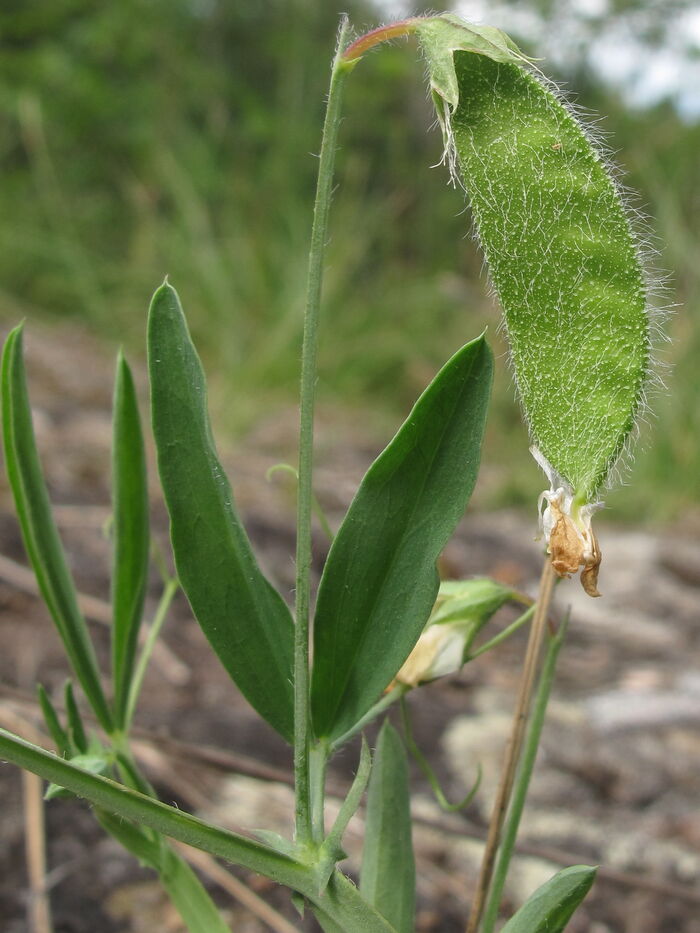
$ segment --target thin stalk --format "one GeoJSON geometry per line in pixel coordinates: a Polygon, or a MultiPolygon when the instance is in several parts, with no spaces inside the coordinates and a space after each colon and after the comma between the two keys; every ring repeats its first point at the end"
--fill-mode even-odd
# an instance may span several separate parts
{"type": "Polygon", "coordinates": [[[538,751],[559,652],[564,640],[569,620],[568,612],[554,636],[550,636],[534,703],[531,723],[525,743],[522,761],[516,780],[512,800],[504,830],[503,837],[484,916],[483,933],[492,933],[497,919],[502,894],[510,863],[538,751]]]}
{"type": "Polygon", "coordinates": [[[490,885],[504,819],[509,803],[522,746],[541,648],[545,632],[553,591],[555,576],[549,557],[545,556],[535,613],[529,637],[509,741],[506,747],[499,786],[497,792],[475,895],[465,933],[477,933],[490,885]]]}
{"type": "MultiPolygon", "coordinates": [[[[331,543],[334,539],[334,535],[324,511],[316,495],[312,492],[312,509],[317,518],[323,532],[331,543]]],[[[269,482],[274,472],[281,471],[290,473],[298,484],[298,472],[292,465],[285,463],[279,463],[274,465],[266,471],[266,478],[269,482]]]]}
{"type": "Polygon", "coordinates": [[[411,688],[407,685],[399,683],[381,697],[360,720],[345,733],[336,739],[332,744],[330,750],[332,754],[352,738],[360,732],[370,723],[395,702],[403,697],[411,688]]]}
{"type": "Polygon", "coordinates": [[[120,777],[123,784],[131,789],[143,794],[158,799],[155,790],[147,779],[141,773],[133,759],[133,757],[126,741],[124,737],[121,749],[113,745],[114,754],[120,777]]]}
{"type": "Polygon", "coordinates": [[[337,135],[340,123],[340,108],[344,81],[352,65],[340,61],[349,26],[345,16],[342,21],[332,71],[322,137],[309,258],[301,372],[296,565],[296,617],[294,655],[294,752],[296,841],[303,846],[312,840],[311,806],[309,780],[310,722],[309,699],[309,626],[311,548],[313,436],[317,349],[324,256],[327,239],[337,135]]]}
{"type": "Polygon", "coordinates": [[[427,780],[440,807],[447,812],[456,812],[465,807],[472,801],[480,786],[482,777],[481,766],[477,767],[477,778],[469,791],[462,800],[455,803],[449,802],[431,765],[418,746],[413,735],[408,705],[404,697],[401,697],[401,709],[405,743],[409,751],[416,761],[427,780]]]}
{"type": "MultiPolygon", "coordinates": [[[[358,809],[369,780],[372,763],[372,756],[365,738],[363,737],[359,762],[355,777],[349,790],[341,806],[334,823],[326,838],[324,848],[329,858],[330,865],[334,866],[342,850],[341,845],[344,834],[350,821],[358,809]]],[[[343,853],[342,858],[347,857],[343,853]]]]}
{"type": "Polygon", "coordinates": [[[155,565],[161,580],[164,586],[168,584],[171,579],[171,575],[163,549],[155,538],[152,537],[150,551],[151,557],[155,565]]]}
{"type": "Polygon", "coordinates": [[[511,624],[498,634],[469,654],[465,662],[471,661],[505,641],[528,621],[532,618],[536,610],[536,603],[529,608],[511,624]]]}
{"type": "Polygon", "coordinates": [[[173,599],[179,587],[179,582],[177,578],[169,578],[167,581],[135,668],[129,692],[124,724],[124,732],[128,733],[131,725],[149,661],[173,599]]]}
{"type": "Polygon", "coordinates": [[[330,543],[332,543],[334,539],[334,534],[329,523],[326,515],[316,496],[314,493],[312,501],[312,508],[322,530],[330,543]]]}
{"type": "Polygon", "coordinates": [[[374,29],[357,39],[346,48],[342,56],[343,60],[349,62],[356,61],[367,51],[380,43],[401,37],[406,37],[415,32],[421,18],[413,17],[374,29]]]}

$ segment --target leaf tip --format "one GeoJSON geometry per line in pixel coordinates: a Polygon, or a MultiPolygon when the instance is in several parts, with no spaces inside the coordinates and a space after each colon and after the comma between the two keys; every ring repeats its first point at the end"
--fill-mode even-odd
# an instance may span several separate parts
{"type": "Polygon", "coordinates": [[[155,291],[151,302],[152,306],[158,301],[164,298],[171,298],[179,302],[179,297],[175,288],[171,285],[168,274],[166,275],[161,285],[155,291]]]}
{"type": "Polygon", "coordinates": [[[24,328],[25,324],[25,319],[24,319],[9,331],[6,337],[3,351],[3,355],[11,353],[16,344],[21,349],[23,341],[24,328]]]}

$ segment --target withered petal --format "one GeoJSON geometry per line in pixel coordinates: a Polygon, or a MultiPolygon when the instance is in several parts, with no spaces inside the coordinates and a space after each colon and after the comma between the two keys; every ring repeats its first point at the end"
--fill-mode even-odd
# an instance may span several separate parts
{"type": "Polygon", "coordinates": [[[570,518],[564,514],[560,513],[550,535],[549,548],[553,569],[561,577],[576,573],[583,562],[583,544],[570,518]]]}
{"type": "Polygon", "coordinates": [[[597,540],[592,530],[590,532],[592,543],[592,557],[587,561],[583,571],[581,573],[581,583],[586,593],[592,597],[600,597],[601,595],[597,588],[598,574],[602,556],[597,540]]]}

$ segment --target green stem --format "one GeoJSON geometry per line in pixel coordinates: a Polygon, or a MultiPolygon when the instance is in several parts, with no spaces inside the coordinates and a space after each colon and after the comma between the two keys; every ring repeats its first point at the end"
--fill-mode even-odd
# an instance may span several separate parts
{"type": "Polygon", "coordinates": [[[312,500],[312,509],[317,518],[322,530],[326,536],[328,541],[332,543],[334,539],[334,535],[325,513],[317,498],[314,493],[312,500]]]}
{"type": "Polygon", "coordinates": [[[150,553],[159,575],[164,586],[168,584],[171,579],[171,575],[164,552],[157,540],[152,537],[151,544],[150,553]]]}
{"type": "Polygon", "coordinates": [[[520,768],[516,781],[510,808],[504,830],[503,839],[483,920],[483,933],[493,933],[498,914],[503,889],[507,875],[528,790],[536,759],[559,652],[564,640],[569,619],[568,613],[561,623],[556,635],[549,637],[546,655],[534,703],[531,723],[527,736],[520,768]]]}
{"type": "Polygon", "coordinates": [[[122,741],[122,748],[113,743],[113,749],[121,781],[124,785],[140,793],[157,799],[157,795],[154,789],[150,783],[141,773],[136,764],[126,741],[122,741]]]}
{"type": "Polygon", "coordinates": [[[310,780],[311,812],[313,839],[317,844],[321,844],[325,837],[324,809],[325,805],[325,787],[328,757],[328,748],[326,743],[318,742],[310,749],[310,780]]]}
{"type": "Polygon", "coordinates": [[[336,739],[331,746],[331,754],[335,753],[339,748],[360,732],[370,723],[395,702],[403,697],[411,688],[404,684],[399,683],[381,697],[381,699],[371,707],[366,714],[345,733],[336,739]]]}
{"type": "MultiPolygon", "coordinates": [[[[137,859],[157,872],[161,883],[190,933],[230,933],[230,929],[223,921],[220,913],[197,876],[181,855],[173,850],[162,835],[143,825],[137,825],[98,806],[95,811],[99,824],[137,859]]],[[[143,795],[156,799],[156,793],[150,783],[141,773],[133,758],[126,733],[116,732],[111,735],[112,748],[122,781],[125,786],[143,795]]],[[[164,593],[159,609],[170,601],[164,593]]],[[[178,583],[169,579],[166,593],[171,583],[178,583]]]]}
{"type": "Polygon", "coordinates": [[[306,864],[256,841],[210,824],[198,818],[131,790],[109,779],[88,773],[0,728],[0,758],[10,762],[91,801],[95,805],[128,820],[237,864],[251,871],[259,873],[302,894],[343,930],[361,929],[366,933],[391,933],[392,927],[363,899],[355,886],[340,871],[335,871],[325,892],[321,895],[318,890],[318,874],[313,865],[306,864]]]}
{"type": "Polygon", "coordinates": [[[379,44],[396,38],[408,36],[415,32],[422,19],[414,17],[379,27],[361,36],[345,49],[342,57],[344,61],[351,62],[356,61],[370,49],[379,44]]]}
{"type": "Polygon", "coordinates": [[[536,609],[536,604],[533,604],[530,608],[500,633],[492,638],[477,649],[469,654],[464,663],[473,660],[483,654],[505,641],[516,631],[529,621],[534,614],[536,609]]]}
{"type": "Polygon", "coordinates": [[[455,803],[450,803],[441,787],[439,780],[429,762],[418,746],[413,736],[409,710],[406,700],[402,696],[401,705],[402,720],[405,741],[408,751],[412,754],[430,785],[434,795],[441,808],[447,812],[456,812],[468,806],[474,798],[481,784],[482,772],[480,765],[477,765],[477,776],[474,783],[463,799],[455,803]]]}
{"type": "Polygon", "coordinates": [[[341,806],[335,821],[331,829],[319,850],[317,868],[319,879],[319,891],[323,891],[333,874],[337,862],[348,857],[342,847],[342,842],[344,834],[350,821],[356,812],[367,786],[371,772],[372,760],[368,744],[363,736],[360,759],[355,777],[349,790],[341,806]]]}
{"type": "Polygon", "coordinates": [[[113,781],[84,771],[0,728],[0,757],[65,788],[80,797],[85,797],[97,806],[176,839],[265,874],[293,887],[305,876],[307,870],[301,864],[250,839],[214,826],[113,781]]]}
{"type": "Polygon", "coordinates": [[[131,725],[149,661],[165,620],[172,601],[179,587],[179,582],[177,578],[168,578],[152,623],[143,646],[133,675],[128,699],[123,732],[128,733],[131,725]]]}
{"type": "Polygon", "coordinates": [[[328,235],[328,226],[337,136],[340,123],[340,109],[344,80],[353,66],[340,60],[349,26],[345,17],[341,26],[332,72],[322,137],[317,186],[310,246],[301,372],[296,565],[296,616],[294,658],[294,751],[296,839],[301,845],[310,844],[312,837],[309,774],[310,720],[309,701],[309,625],[311,549],[313,434],[318,329],[325,248],[328,235]]]}

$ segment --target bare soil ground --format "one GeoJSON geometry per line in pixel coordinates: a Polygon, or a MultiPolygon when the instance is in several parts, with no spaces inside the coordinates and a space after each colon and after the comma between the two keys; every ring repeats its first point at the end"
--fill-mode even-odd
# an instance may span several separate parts
{"type": "MultiPolygon", "coordinates": [[[[558,612],[572,606],[570,635],[562,653],[555,692],[508,892],[508,907],[514,906],[563,864],[601,864],[599,882],[569,927],[570,933],[700,933],[700,527],[690,519],[683,527],[652,533],[601,525],[603,599],[591,601],[573,581],[558,588],[558,612]]],[[[290,833],[290,750],[243,702],[206,644],[183,598],[178,599],[148,677],[138,718],[138,754],[164,799],[233,827],[265,827],[290,833]]],[[[418,770],[414,774],[420,932],[462,930],[518,678],[525,636],[519,634],[498,650],[467,666],[461,674],[417,691],[410,699],[416,738],[436,767],[449,796],[456,800],[470,787],[479,761],[485,773],[481,790],[464,815],[443,815],[418,770]]],[[[58,520],[80,590],[94,600],[85,607],[101,660],[106,662],[109,547],[102,528],[109,515],[110,358],[99,345],[67,327],[49,331],[32,325],[26,342],[36,427],[58,520]]],[[[47,883],[55,933],[119,933],[182,929],[151,876],[101,833],[84,802],[59,799],[47,805],[47,883]]],[[[25,558],[5,481],[0,497],[0,724],[29,736],[41,728],[32,694],[37,680],[58,698],[67,670],[59,641],[22,568],[25,558]]],[[[285,411],[260,423],[237,452],[225,451],[240,507],[261,560],[284,594],[291,594],[293,579],[292,491],[284,477],[268,483],[263,476],[271,464],[294,456],[295,412],[285,411]]],[[[479,513],[479,493],[443,559],[443,573],[453,577],[487,573],[534,594],[540,562],[533,515],[479,513]]],[[[27,865],[27,818],[37,797],[11,765],[0,767],[0,929],[6,933],[29,933],[30,888],[27,865]]],[[[333,523],[339,520],[380,441],[366,436],[359,419],[320,413],[318,493],[333,523]]],[[[232,895],[208,879],[236,931],[256,931],[313,928],[312,920],[300,921],[287,894],[266,881],[238,872],[242,886],[232,895]]],[[[334,765],[331,786],[342,790],[356,766],[357,748],[349,747],[334,765]]],[[[167,523],[152,469],[154,527],[160,542],[167,543],[167,523]]],[[[350,871],[355,870],[363,826],[360,813],[349,830],[350,871]]],[[[316,573],[327,545],[318,534],[316,573]]],[[[158,580],[153,576],[150,609],[158,598],[158,580]]],[[[506,609],[493,625],[505,625],[512,616],[506,609]]]]}

